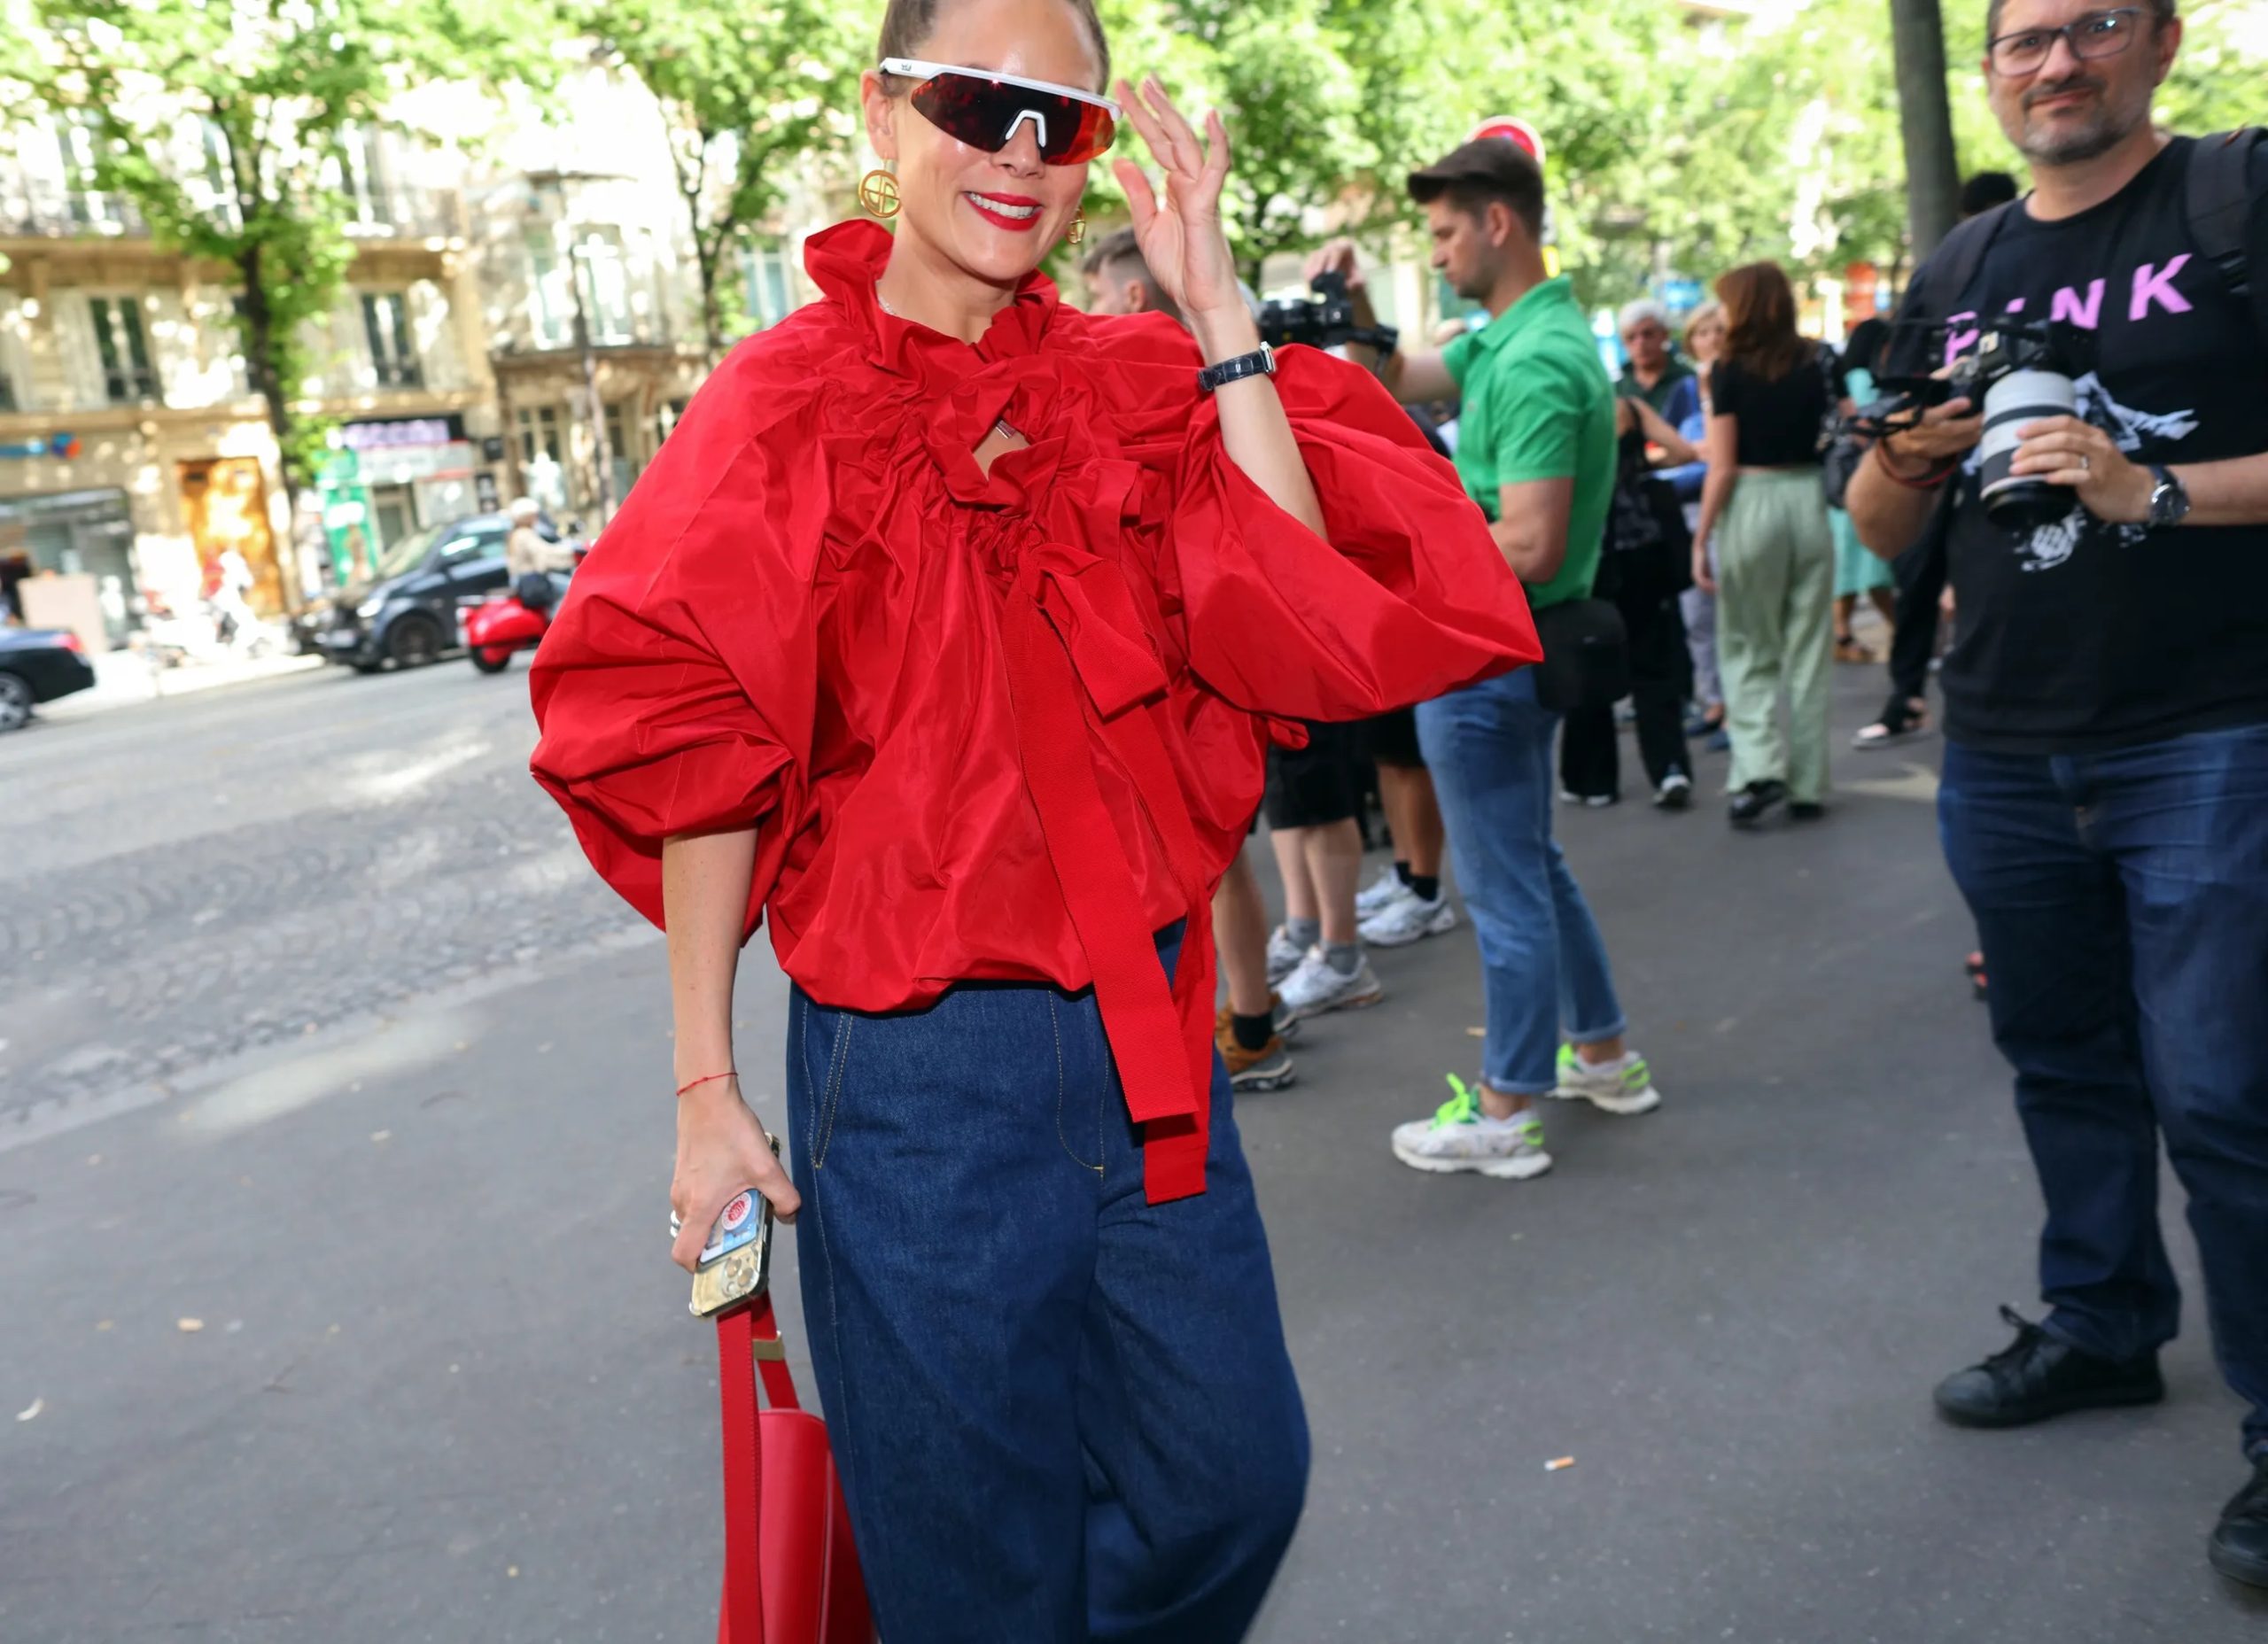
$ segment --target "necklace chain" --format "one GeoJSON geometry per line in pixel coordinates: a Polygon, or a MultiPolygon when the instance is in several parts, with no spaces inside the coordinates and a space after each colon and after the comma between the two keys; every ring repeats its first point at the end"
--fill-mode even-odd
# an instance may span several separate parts
{"type": "MultiPolygon", "coordinates": [[[[1011,439],[1021,440],[1025,437],[1007,421],[1004,415],[996,420],[993,431],[1011,439]]],[[[885,314],[903,321],[905,317],[893,307],[882,295],[877,283],[874,290],[876,302],[885,314]]]]}

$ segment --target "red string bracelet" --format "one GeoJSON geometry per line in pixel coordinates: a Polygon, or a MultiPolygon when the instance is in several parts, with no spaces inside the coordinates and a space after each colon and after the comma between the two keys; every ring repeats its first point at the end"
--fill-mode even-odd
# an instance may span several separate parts
{"type": "Polygon", "coordinates": [[[675,1094],[680,1097],[700,1086],[736,1076],[736,1070],[728,1070],[725,1072],[698,1078],[680,1087],[675,1094]]]}
{"type": "Polygon", "coordinates": [[[1932,491],[1940,487],[1958,469],[1958,461],[1949,461],[1940,469],[1918,477],[1911,477],[1899,473],[1887,458],[1885,440],[1877,442],[1874,447],[1877,469],[1894,483],[1907,489],[1920,491],[1932,491]]]}

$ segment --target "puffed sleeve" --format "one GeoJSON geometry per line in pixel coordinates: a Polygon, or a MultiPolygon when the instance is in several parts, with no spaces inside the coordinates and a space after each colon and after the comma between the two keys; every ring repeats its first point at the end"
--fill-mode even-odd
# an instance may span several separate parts
{"type": "Polygon", "coordinates": [[[568,812],[579,842],[601,875],[643,915],[663,924],[661,844],[673,834],[758,828],[756,873],[742,933],[754,933],[803,803],[818,686],[809,570],[817,539],[811,477],[793,475],[798,440],[775,419],[752,429],[737,395],[716,392],[697,399],[582,566],[535,660],[531,694],[541,735],[531,764],[536,779],[568,812]]]}
{"type": "Polygon", "coordinates": [[[1184,642],[1192,671],[1223,698],[1253,712],[1319,721],[1355,719],[1418,702],[1541,658],[1524,593],[1451,466],[1431,450],[1409,415],[1365,370],[1306,347],[1281,353],[1276,382],[1322,504],[1325,530],[1321,538],[1273,503],[1226,454],[1213,401],[1198,405],[1178,458],[1163,576],[1177,583],[1184,642]]]}

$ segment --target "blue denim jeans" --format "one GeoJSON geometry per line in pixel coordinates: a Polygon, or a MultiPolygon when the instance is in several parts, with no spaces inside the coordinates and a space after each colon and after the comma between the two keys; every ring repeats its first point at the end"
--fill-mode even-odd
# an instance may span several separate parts
{"type": "Polygon", "coordinates": [[[2155,1348],[2177,1334],[2180,1300],[2157,1221],[2158,1135],[2186,1192],[2219,1365],[2228,1384],[2251,1407],[2243,1430],[2248,1449],[2268,1449],[2268,725],[2194,734],[2095,756],[2011,756],[1947,744],[1938,805],[1945,852],[1981,932],[1994,1041],[2015,1069],[2016,1103],[2047,1203],[2039,1273],[2052,1333],[2085,1350],[2119,1359],[2155,1348]]]}
{"type": "Polygon", "coordinates": [[[1482,1072],[1488,1085],[1509,1095],[1536,1095],[1553,1089],[1561,1031],[1579,1043],[1611,1038],[1626,1028],[1603,942],[1585,899],[1553,837],[1553,741],[1560,718],[1537,704],[1532,670],[1518,670],[1418,706],[1419,740],[1442,810],[1458,887],[1472,919],[1483,966],[1487,1022],[1482,1072]]]}
{"type": "Polygon", "coordinates": [[[1288,1544],[1302,1505],[1309,1449],[1303,1409],[1283,1337],[1270,1257],[1221,1063],[1216,1059],[1208,1193],[1160,1206],[1146,1202],[1141,1159],[1093,997],[1021,984],[962,984],[927,1011],[878,1016],[830,1009],[793,994],[788,1051],[792,1172],[806,1204],[797,1235],[805,1330],[878,1624],[889,1644],[1067,1644],[1091,1640],[1203,1644],[1242,1639],[1288,1544]]]}

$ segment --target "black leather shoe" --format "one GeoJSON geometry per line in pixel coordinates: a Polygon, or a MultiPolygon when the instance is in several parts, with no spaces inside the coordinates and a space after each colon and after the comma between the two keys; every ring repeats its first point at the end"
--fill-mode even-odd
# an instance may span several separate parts
{"type": "Polygon", "coordinates": [[[1789,814],[1790,820],[1798,822],[1812,822],[1823,819],[1827,813],[1823,803],[1816,802],[1793,802],[1789,806],[1789,814]]]}
{"type": "Polygon", "coordinates": [[[2228,1502],[2209,1542],[2209,1559],[2215,1569],[2233,1580],[2260,1587],[2268,1587],[2268,1453],[2256,1459],[2253,1478],[2228,1502]]]}
{"type": "Polygon", "coordinates": [[[1751,783],[1733,797],[1728,807],[1728,819],[1733,826],[1741,827],[1751,826],[1787,798],[1788,789],[1784,783],[1775,779],[1764,779],[1751,783]]]}
{"type": "Polygon", "coordinates": [[[2010,1347],[1943,1380],[1935,1390],[1935,1402],[1942,1415],[1960,1425],[1989,1428],[2012,1427],[2085,1408],[2140,1405],[2160,1401],[2165,1392],[2154,1350],[2123,1363],[2085,1353],[2047,1334],[2043,1329],[2003,1306],[2000,1314],[2018,1333],[2010,1347]]]}

